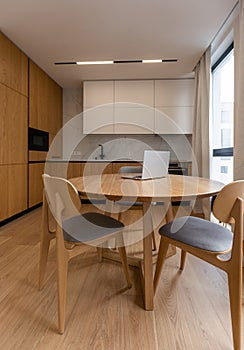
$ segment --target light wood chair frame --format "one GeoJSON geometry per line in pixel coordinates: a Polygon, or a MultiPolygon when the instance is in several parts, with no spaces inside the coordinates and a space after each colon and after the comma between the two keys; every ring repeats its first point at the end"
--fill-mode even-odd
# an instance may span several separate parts
{"type": "Polygon", "coordinates": [[[217,214],[222,222],[235,222],[234,227],[234,233],[232,249],[228,251],[224,251],[216,253],[194,247],[164,236],[161,237],[156,268],[154,278],[154,292],[156,292],[160,276],[167,252],[169,244],[176,246],[182,250],[180,269],[183,270],[185,264],[186,252],[188,252],[197,257],[217,267],[226,272],[228,276],[228,282],[232,325],[232,329],[234,348],[236,350],[241,350],[242,332],[242,280],[243,268],[242,264],[244,244],[243,241],[243,199],[238,196],[235,201],[230,213],[221,214],[222,208],[217,214]],[[228,260],[220,258],[222,257],[220,256],[228,253],[232,253],[228,260]]]}
{"type": "MultiPolygon", "coordinates": [[[[57,192],[55,203],[56,210],[55,219],[49,207],[47,199],[47,195],[44,187],[43,195],[42,224],[40,248],[39,282],[39,290],[43,288],[45,282],[45,278],[49,249],[51,240],[56,238],[56,249],[57,271],[58,306],[58,330],[60,334],[64,334],[65,324],[66,300],[68,269],[68,264],[71,259],[83,253],[84,253],[84,243],[64,241],[63,230],[59,223],[62,223],[62,213],[64,206],[60,197],[57,192]]],[[[111,235],[108,238],[114,237],[118,246],[118,249],[127,283],[127,288],[130,288],[132,285],[129,272],[125,247],[123,244],[123,229],[111,235]]],[[[99,245],[108,240],[103,237],[101,238],[89,243],[94,246],[98,246],[97,250],[100,257],[100,250],[99,245]]],[[[80,210],[81,203],[77,192],[77,197],[75,193],[74,201],[80,210]]]]}

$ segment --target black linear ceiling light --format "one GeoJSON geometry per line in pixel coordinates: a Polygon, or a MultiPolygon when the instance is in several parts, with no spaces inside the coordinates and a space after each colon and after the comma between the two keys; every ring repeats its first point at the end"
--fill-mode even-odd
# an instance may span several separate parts
{"type": "Polygon", "coordinates": [[[117,60],[111,61],[113,60],[101,61],[80,61],[74,62],[76,61],[60,62],[55,62],[55,65],[94,65],[113,64],[119,64],[138,63],[165,63],[176,62],[179,60],[175,59],[147,59],[145,60],[117,60]]]}

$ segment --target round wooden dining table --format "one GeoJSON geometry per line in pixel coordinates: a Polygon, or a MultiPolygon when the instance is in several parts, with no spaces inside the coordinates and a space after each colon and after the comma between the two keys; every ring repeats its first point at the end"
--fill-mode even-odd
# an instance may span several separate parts
{"type": "Polygon", "coordinates": [[[106,211],[109,212],[109,204],[120,201],[139,202],[143,202],[143,247],[142,277],[142,288],[144,295],[144,306],[146,310],[153,310],[154,304],[153,273],[152,233],[154,229],[151,217],[151,213],[152,203],[162,202],[166,204],[165,208],[167,208],[165,214],[167,222],[173,220],[171,203],[182,201],[193,201],[197,199],[202,199],[210,197],[217,194],[224,185],[223,183],[205,178],[189,176],[175,175],[168,175],[167,177],[149,180],[141,180],[127,179],[123,178],[121,174],[104,174],[100,175],[92,175],[74,178],[69,180],[76,188],[83,198],[105,198],[108,204],[106,211]]]}

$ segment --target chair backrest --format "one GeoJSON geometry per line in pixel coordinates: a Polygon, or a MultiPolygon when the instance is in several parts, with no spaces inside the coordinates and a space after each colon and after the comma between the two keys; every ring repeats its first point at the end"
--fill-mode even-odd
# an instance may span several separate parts
{"type": "Polygon", "coordinates": [[[130,173],[142,173],[142,166],[123,166],[119,169],[119,173],[121,174],[130,173]]]}
{"type": "Polygon", "coordinates": [[[66,219],[74,216],[78,214],[80,210],[81,206],[81,202],[79,197],[78,192],[71,182],[63,178],[54,177],[44,174],[43,177],[44,184],[44,188],[49,207],[53,215],[57,221],[62,213],[62,219],[66,219]],[[59,202],[59,209],[63,212],[61,213],[58,212],[57,203],[57,199],[59,202]]]}
{"type": "Polygon", "coordinates": [[[235,181],[230,183],[225,186],[224,186],[215,199],[213,205],[213,213],[216,218],[222,222],[227,223],[233,222],[232,221],[231,212],[235,202],[238,197],[244,200],[244,180],[238,180],[240,181],[235,181]]]}

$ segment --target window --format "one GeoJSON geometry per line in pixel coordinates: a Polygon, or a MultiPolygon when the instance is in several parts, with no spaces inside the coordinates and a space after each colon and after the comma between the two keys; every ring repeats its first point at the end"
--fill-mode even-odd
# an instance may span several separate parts
{"type": "Polygon", "coordinates": [[[223,174],[228,174],[228,166],[221,166],[220,168],[220,172],[223,174]]]}
{"type": "Polygon", "coordinates": [[[211,178],[226,183],[233,181],[233,118],[234,96],[234,54],[233,43],[220,58],[212,68],[212,120],[211,127],[212,125],[211,142],[211,162],[210,164],[211,178]]]}
{"type": "Polygon", "coordinates": [[[231,121],[231,115],[230,111],[226,110],[222,110],[221,113],[221,123],[230,123],[231,121]]]}
{"type": "Polygon", "coordinates": [[[232,131],[229,127],[229,129],[223,129],[219,130],[221,131],[221,148],[230,147],[232,144],[231,135],[232,137],[232,131]]]}

